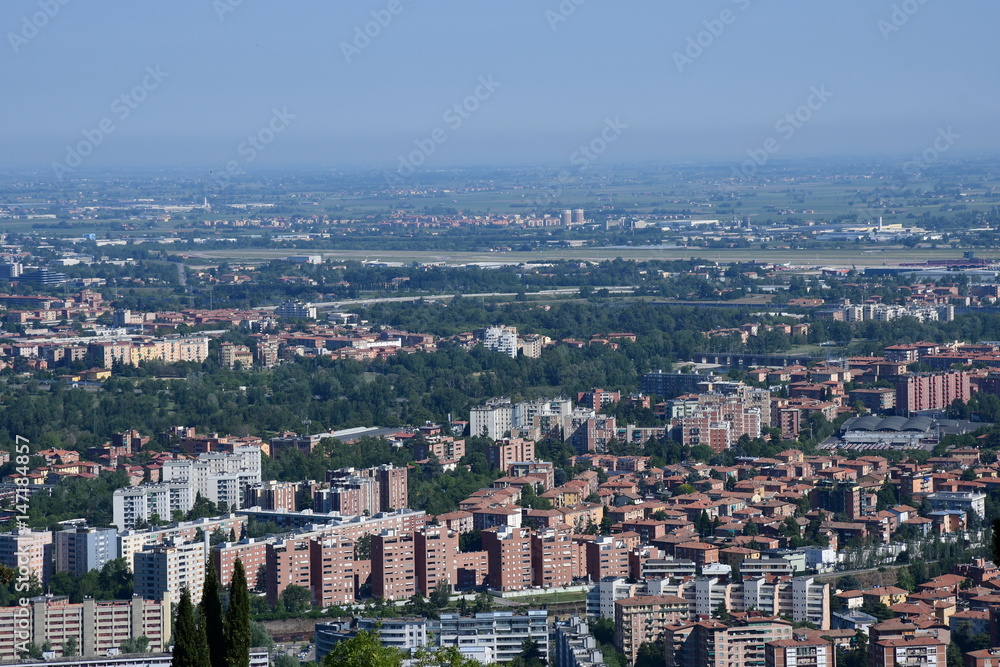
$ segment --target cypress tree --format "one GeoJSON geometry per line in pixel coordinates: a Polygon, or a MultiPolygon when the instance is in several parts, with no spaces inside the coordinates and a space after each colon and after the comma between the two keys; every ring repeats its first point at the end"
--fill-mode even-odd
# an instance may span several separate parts
{"type": "Polygon", "coordinates": [[[201,618],[207,638],[210,657],[212,665],[225,665],[226,646],[225,642],[223,612],[220,593],[220,583],[215,569],[210,562],[206,567],[206,574],[204,582],[202,599],[200,604],[201,618]]]}
{"type": "Polygon", "coordinates": [[[197,624],[194,617],[194,609],[189,590],[185,587],[178,605],[177,618],[174,629],[173,637],[174,643],[172,665],[176,667],[211,667],[204,628],[201,624],[197,624]]]}
{"type": "Polygon", "coordinates": [[[226,651],[226,667],[248,667],[251,639],[249,594],[244,567],[241,560],[237,558],[234,565],[234,569],[230,587],[230,603],[226,613],[224,632],[226,651]]]}

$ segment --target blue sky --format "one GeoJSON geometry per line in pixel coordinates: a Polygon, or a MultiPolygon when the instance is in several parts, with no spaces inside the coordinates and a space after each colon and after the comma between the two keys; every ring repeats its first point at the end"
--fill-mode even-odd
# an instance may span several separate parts
{"type": "Polygon", "coordinates": [[[1000,150],[996,27],[1000,4],[978,0],[706,0],[390,0],[334,2],[317,0],[5,0],[0,6],[0,81],[5,97],[0,109],[0,168],[47,168],[83,140],[94,143],[84,167],[210,167],[235,161],[245,168],[352,167],[394,168],[423,141],[425,168],[473,164],[568,164],[576,149],[598,139],[609,118],[625,126],[595,159],[605,163],[644,161],[739,161],[768,144],[780,158],[829,155],[916,155],[932,144],[942,128],[952,128],[954,157],[1000,150]],[[374,20],[372,11],[386,23],[367,44],[354,36],[374,20]],[[279,132],[258,134],[274,122],[276,109],[283,117],[279,132]],[[776,125],[786,114],[799,112],[800,121],[776,125]],[[480,79],[491,79],[499,86],[481,88],[480,79]],[[245,143],[256,134],[259,150],[245,143]]]}

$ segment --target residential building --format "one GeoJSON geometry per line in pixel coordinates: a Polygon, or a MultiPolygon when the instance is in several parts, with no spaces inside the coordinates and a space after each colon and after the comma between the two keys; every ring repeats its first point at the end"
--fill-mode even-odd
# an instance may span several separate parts
{"type": "Polygon", "coordinates": [[[417,591],[415,559],[415,546],[413,533],[387,530],[371,536],[371,553],[372,569],[371,580],[373,597],[388,600],[407,600],[417,591]]]}
{"type": "Polygon", "coordinates": [[[600,667],[605,664],[603,656],[596,640],[590,632],[589,625],[585,619],[575,616],[566,621],[560,621],[556,623],[554,632],[555,644],[554,667],[600,667]]]}
{"type": "Polygon", "coordinates": [[[682,598],[668,595],[664,596],[645,595],[626,598],[615,601],[615,643],[619,650],[623,652],[630,663],[635,663],[639,648],[643,642],[657,642],[662,639],[668,626],[688,619],[688,602],[682,598]]]}
{"type": "Polygon", "coordinates": [[[118,532],[114,529],[103,529],[80,526],[65,529],[54,533],[55,572],[67,571],[79,577],[92,570],[99,570],[109,561],[118,557],[118,532]]]}
{"type": "Polygon", "coordinates": [[[193,603],[198,604],[201,599],[209,547],[209,537],[206,533],[204,541],[179,544],[165,544],[148,547],[134,555],[134,591],[137,596],[147,599],[158,600],[170,599],[179,600],[184,587],[189,589],[193,603]]]}
{"type": "Polygon", "coordinates": [[[836,648],[828,641],[818,637],[809,637],[807,633],[801,632],[789,639],[776,640],[765,644],[765,661],[766,667],[836,667],[836,648]]]}
{"type": "Polygon", "coordinates": [[[943,373],[905,375],[899,378],[896,385],[896,399],[897,413],[908,416],[915,412],[928,411],[942,411],[948,408],[955,399],[964,403],[968,401],[971,395],[971,388],[969,374],[963,371],[948,371],[943,373]]]}
{"type": "Polygon", "coordinates": [[[512,464],[522,462],[530,462],[535,460],[535,441],[519,438],[508,438],[487,447],[487,458],[491,466],[506,471],[512,464]]]}
{"type": "Polygon", "coordinates": [[[488,566],[487,583],[490,588],[501,591],[523,590],[532,586],[532,570],[531,531],[527,529],[507,526],[502,526],[482,531],[483,550],[488,554],[488,566]]]}
{"type": "Polygon", "coordinates": [[[477,613],[472,619],[455,614],[442,614],[439,622],[431,624],[437,634],[437,641],[440,646],[457,646],[463,650],[486,647],[493,661],[500,663],[510,662],[521,652],[524,641],[529,639],[537,642],[542,659],[547,660],[549,656],[549,641],[548,612],[544,610],[530,610],[525,615],[508,612],[497,612],[477,613]]]}
{"type": "Polygon", "coordinates": [[[513,404],[507,399],[492,399],[484,405],[470,409],[470,435],[475,437],[484,436],[493,440],[499,440],[508,436],[513,427],[513,404]]]}
{"type": "Polygon", "coordinates": [[[545,588],[566,586],[571,584],[582,575],[585,570],[582,561],[580,544],[576,542],[570,529],[548,528],[532,534],[531,545],[533,585],[545,588]]]}
{"type": "Polygon", "coordinates": [[[17,646],[32,643],[39,646],[48,641],[55,652],[61,653],[67,641],[76,640],[78,654],[85,657],[105,656],[117,650],[124,639],[143,636],[149,639],[149,650],[153,652],[167,651],[171,633],[171,597],[160,600],[149,600],[136,596],[129,600],[98,601],[87,597],[80,603],[70,603],[67,597],[40,596],[26,600],[28,604],[0,608],[0,661],[6,662],[19,660],[17,646]]]}
{"type": "Polygon", "coordinates": [[[4,565],[17,572],[27,572],[29,576],[35,576],[42,585],[47,585],[53,573],[53,534],[49,531],[35,531],[28,529],[18,529],[4,533],[0,533],[0,565],[4,565]]]}
{"type": "Polygon", "coordinates": [[[482,344],[487,349],[504,354],[513,358],[517,358],[518,346],[518,339],[516,327],[489,327],[475,330],[474,334],[476,341],[482,344]]]}
{"type": "Polygon", "coordinates": [[[439,585],[448,584],[454,589],[458,585],[457,576],[459,541],[458,534],[445,528],[426,527],[414,533],[414,561],[417,590],[426,596],[435,590],[439,585]]]}
{"type": "Polygon", "coordinates": [[[353,604],[356,596],[354,563],[355,541],[336,537],[321,537],[309,541],[310,577],[310,587],[313,598],[313,603],[322,607],[339,606],[353,604]]]}

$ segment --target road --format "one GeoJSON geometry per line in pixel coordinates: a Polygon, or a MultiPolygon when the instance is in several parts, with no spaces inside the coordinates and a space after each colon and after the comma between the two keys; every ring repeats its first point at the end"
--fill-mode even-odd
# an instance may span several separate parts
{"type": "MultiPolygon", "coordinates": [[[[509,293],[489,292],[491,293],[446,294],[426,295],[399,297],[381,297],[320,302],[310,304],[320,308],[339,308],[351,306],[361,306],[379,303],[393,303],[412,302],[422,300],[431,301],[449,300],[459,296],[473,298],[516,297],[518,292],[509,293]]],[[[553,296],[566,296],[579,294],[581,288],[560,288],[526,293],[530,295],[553,296]]],[[[636,287],[609,287],[604,289],[613,294],[630,294],[635,291],[636,287]]],[[[262,310],[275,310],[276,306],[261,307],[262,310]]]]}

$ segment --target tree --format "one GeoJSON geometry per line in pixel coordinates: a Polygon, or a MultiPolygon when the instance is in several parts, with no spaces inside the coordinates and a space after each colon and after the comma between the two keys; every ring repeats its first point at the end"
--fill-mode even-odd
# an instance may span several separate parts
{"type": "Polygon", "coordinates": [[[244,567],[241,560],[236,558],[230,588],[230,603],[226,613],[224,625],[224,633],[226,649],[226,667],[247,667],[249,663],[250,644],[251,640],[249,591],[247,585],[244,567]]]}
{"type": "Polygon", "coordinates": [[[372,535],[367,533],[357,540],[355,544],[355,560],[371,560],[371,543],[372,535]]]}
{"type": "Polygon", "coordinates": [[[590,623],[590,630],[595,639],[601,644],[610,644],[614,641],[615,625],[612,619],[604,617],[600,617],[590,623]]]}
{"type": "Polygon", "coordinates": [[[279,597],[277,608],[286,612],[292,615],[299,615],[309,610],[312,600],[312,595],[309,589],[293,584],[286,587],[279,597]]]}
{"type": "Polygon", "coordinates": [[[660,643],[644,642],[640,645],[635,663],[635,667],[662,667],[666,659],[664,647],[660,643]]]}
{"type": "Polygon", "coordinates": [[[78,651],[78,642],[75,637],[71,637],[63,643],[62,650],[62,655],[65,657],[72,657],[77,655],[78,651]]]}
{"type": "MultiPolygon", "coordinates": [[[[147,652],[149,645],[149,639],[144,636],[139,636],[137,637],[131,637],[122,641],[119,648],[121,652],[126,654],[143,653],[147,652]]],[[[204,650],[203,644],[198,649],[204,650]]]]}
{"type": "Polygon", "coordinates": [[[720,602],[715,611],[714,616],[719,620],[723,622],[727,622],[730,618],[730,614],[725,602],[725,601],[720,602]]]}
{"type": "Polygon", "coordinates": [[[225,644],[223,611],[220,592],[220,584],[215,567],[210,563],[206,568],[202,599],[199,606],[201,614],[200,622],[203,624],[208,644],[210,660],[212,665],[225,665],[226,648],[225,644]]]}
{"type": "Polygon", "coordinates": [[[439,582],[429,596],[430,602],[439,609],[442,609],[449,604],[452,591],[452,586],[446,581],[439,582]]]}
{"type": "Polygon", "coordinates": [[[897,570],[897,586],[911,592],[916,588],[916,585],[913,577],[908,567],[902,567],[897,570]]]}
{"type": "Polygon", "coordinates": [[[493,607],[493,598],[487,591],[483,591],[476,595],[474,602],[474,613],[480,613],[492,611],[493,607]]]}
{"type": "Polygon", "coordinates": [[[174,646],[172,656],[172,666],[177,667],[211,667],[209,651],[207,645],[207,638],[204,634],[203,627],[195,623],[194,610],[189,590],[185,587],[182,593],[177,609],[177,614],[173,634],[174,646]]]}
{"type": "Polygon", "coordinates": [[[377,632],[361,631],[355,636],[336,643],[330,653],[324,658],[323,667],[401,667],[403,656],[397,649],[384,646],[380,640],[377,632]]]}

